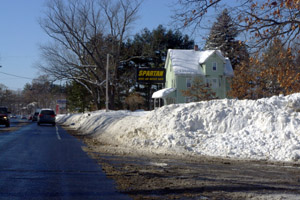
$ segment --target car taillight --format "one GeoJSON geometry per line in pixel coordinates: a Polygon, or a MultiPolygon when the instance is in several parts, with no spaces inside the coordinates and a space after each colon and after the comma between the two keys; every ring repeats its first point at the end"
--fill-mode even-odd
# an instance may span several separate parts
{"type": "Polygon", "coordinates": [[[55,118],[55,115],[51,115],[52,118],[55,118]]]}
{"type": "Polygon", "coordinates": [[[43,115],[44,114],[39,114],[39,117],[42,117],[43,115]]]}

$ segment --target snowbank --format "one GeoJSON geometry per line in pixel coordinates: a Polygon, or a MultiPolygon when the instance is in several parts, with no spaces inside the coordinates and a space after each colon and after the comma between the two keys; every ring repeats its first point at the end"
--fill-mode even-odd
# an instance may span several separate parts
{"type": "Polygon", "coordinates": [[[159,153],[165,153],[184,154],[188,153],[200,155],[235,158],[242,159],[250,159],[284,161],[298,161],[300,157],[300,93],[287,96],[276,96],[269,98],[254,100],[237,100],[229,99],[206,101],[195,103],[170,105],[148,112],[112,111],[107,113],[104,111],[100,111],[82,114],[66,115],[58,116],[58,122],[63,124],[72,126],[83,134],[91,135],[97,139],[121,146],[131,148],[137,151],[143,151],[159,153]]]}

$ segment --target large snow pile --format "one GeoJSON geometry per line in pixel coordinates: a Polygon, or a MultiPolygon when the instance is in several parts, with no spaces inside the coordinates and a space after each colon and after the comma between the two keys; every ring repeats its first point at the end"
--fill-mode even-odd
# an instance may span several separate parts
{"type": "Polygon", "coordinates": [[[295,161],[300,160],[300,93],[287,96],[277,96],[256,100],[237,100],[229,99],[206,101],[195,103],[168,105],[153,111],[145,112],[113,111],[108,112],[100,111],[82,114],[66,115],[62,115],[57,118],[59,122],[73,127],[78,130],[83,134],[88,134],[97,139],[121,146],[131,148],[136,151],[145,151],[159,153],[165,153],[184,154],[189,153],[201,155],[226,157],[244,159],[260,159],[284,161],[295,161]]]}

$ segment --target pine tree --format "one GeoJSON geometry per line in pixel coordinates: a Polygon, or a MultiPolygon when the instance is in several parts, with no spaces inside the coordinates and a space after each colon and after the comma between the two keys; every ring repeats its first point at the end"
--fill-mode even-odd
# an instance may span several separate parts
{"type": "Polygon", "coordinates": [[[83,111],[88,110],[92,109],[90,107],[91,103],[90,99],[92,99],[92,98],[89,92],[81,85],[73,81],[74,82],[69,83],[67,87],[67,90],[68,110],[72,112],[74,111],[79,112],[85,112],[83,111]]]}
{"type": "Polygon", "coordinates": [[[235,40],[239,33],[237,27],[230,16],[228,10],[224,9],[222,13],[217,17],[217,21],[214,23],[211,29],[209,36],[206,41],[206,43],[204,49],[208,50],[215,49],[221,50],[225,56],[229,58],[233,67],[233,69],[244,60],[247,60],[249,56],[245,45],[243,42],[235,40]]]}
{"type": "MultiPolygon", "coordinates": [[[[123,67],[127,67],[133,69],[140,67],[152,67],[157,68],[164,67],[167,55],[168,49],[192,49],[194,45],[194,41],[190,39],[187,35],[183,35],[181,32],[172,30],[172,29],[167,30],[164,26],[160,25],[155,29],[150,31],[146,28],[140,33],[134,36],[133,40],[128,40],[124,47],[123,51],[124,56],[124,60],[129,60],[125,63],[123,63],[123,67]]],[[[135,90],[145,99],[145,103],[144,107],[150,109],[152,102],[152,93],[160,89],[161,89],[162,85],[138,84],[138,86],[133,82],[131,87],[135,86],[135,90]]],[[[128,94],[125,95],[128,96],[128,94]]]]}

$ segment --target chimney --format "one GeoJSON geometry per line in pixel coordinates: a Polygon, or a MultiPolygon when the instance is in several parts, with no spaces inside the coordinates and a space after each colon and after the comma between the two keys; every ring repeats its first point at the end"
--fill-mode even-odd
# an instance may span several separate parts
{"type": "Polygon", "coordinates": [[[194,45],[194,51],[198,51],[199,49],[198,50],[198,45],[194,45]]]}

